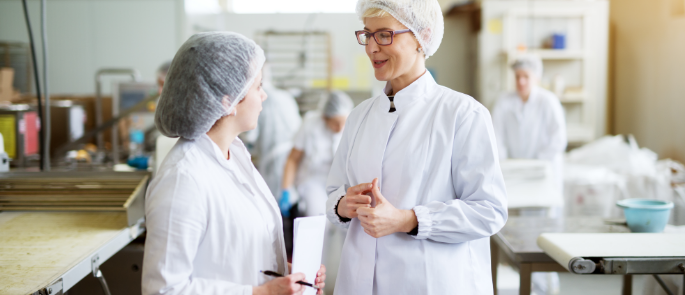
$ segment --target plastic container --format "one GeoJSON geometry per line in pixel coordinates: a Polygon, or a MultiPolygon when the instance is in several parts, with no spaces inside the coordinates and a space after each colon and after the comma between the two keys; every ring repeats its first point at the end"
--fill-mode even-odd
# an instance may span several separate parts
{"type": "Polygon", "coordinates": [[[669,218],[670,212],[674,206],[673,202],[669,202],[657,200],[645,199],[625,199],[617,202],[617,206],[623,208],[626,221],[631,232],[654,233],[658,233],[663,232],[669,218]]]}

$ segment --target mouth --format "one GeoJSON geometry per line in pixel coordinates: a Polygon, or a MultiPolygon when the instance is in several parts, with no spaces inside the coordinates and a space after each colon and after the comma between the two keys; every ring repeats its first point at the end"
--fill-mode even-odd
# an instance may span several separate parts
{"type": "Polygon", "coordinates": [[[389,60],[385,59],[387,60],[372,60],[373,66],[375,68],[380,68],[384,66],[387,62],[389,60]]]}

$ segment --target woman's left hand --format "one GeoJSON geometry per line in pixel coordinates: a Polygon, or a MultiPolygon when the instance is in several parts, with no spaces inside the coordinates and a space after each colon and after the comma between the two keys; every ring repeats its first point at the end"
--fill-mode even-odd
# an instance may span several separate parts
{"type": "Polygon", "coordinates": [[[357,209],[358,218],[365,232],[374,238],[378,238],[398,232],[409,232],[417,226],[418,222],[415,214],[413,210],[401,210],[396,208],[383,197],[378,186],[378,179],[373,179],[372,193],[376,201],[376,206],[373,208],[361,208],[357,209]]]}
{"type": "Polygon", "coordinates": [[[326,269],[325,265],[322,264],[316,276],[315,282],[314,284],[320,289],[317,291],[317,295],[319,295],[323,294],[323,289],[325,286],[326,273],[326,269]]]}

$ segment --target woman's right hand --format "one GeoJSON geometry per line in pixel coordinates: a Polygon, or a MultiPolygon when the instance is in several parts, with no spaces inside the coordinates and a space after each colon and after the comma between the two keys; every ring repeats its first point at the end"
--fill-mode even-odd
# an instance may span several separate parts
{"type": "Polygon", "coordinates": [[[358,185],[348,188],[346,195],[339,201],[338,208],[338,213],[341,217],[348,218],[355,218],[358,216],[356,212],[358,208],[363,207],[371,207],[372,197],[365,194],[371,191],[372,187],[372,183],[363,183],[358,185]]]}
{"type": "Polygon", "coordinates": [[[300,295],[304,292],[306,287],[295,282],[300,281],[304,281],[306,276],[302,273],[296,273],[283,277],[276,278],[260,286],[253,288],[253,295],[291,295],[295,294],[300,295]]]}

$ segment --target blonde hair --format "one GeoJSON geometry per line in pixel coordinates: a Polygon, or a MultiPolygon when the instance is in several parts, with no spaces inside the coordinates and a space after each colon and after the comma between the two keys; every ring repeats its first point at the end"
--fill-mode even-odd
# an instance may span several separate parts
{"type": "Polygon", "coordinates": [[[391,15],[390,14],[384,10],[379,8],[369,8],[363,13],[361,18],[363,19],[366,18],[374,18],[379,17],[377,18],[383,17],[391,15]]]}

